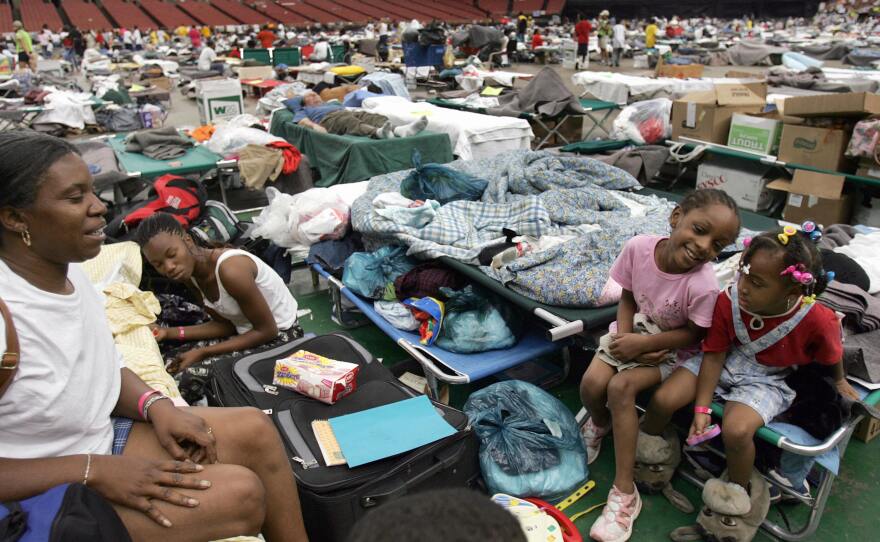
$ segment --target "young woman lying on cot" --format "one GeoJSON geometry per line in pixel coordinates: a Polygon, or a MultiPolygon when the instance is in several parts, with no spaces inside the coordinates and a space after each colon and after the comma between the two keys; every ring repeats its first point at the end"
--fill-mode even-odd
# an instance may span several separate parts
{"type": "MultiPolygon", "coordinates": [[[[257,409],[180,408],[151,389],[122,363],[104,313],[104,303],[78,264],[98,255],[103,242],[106,206],[94,195],[92,175],[75,148],[64,140],[31,132],[0,133],[0,296],[9,308],[20,345],[20,362],[0,401],[0,502],[25,499],[66,483],[82,483],[98,493],[113,505],[133,540],[205,541],[261,533],[270,541],[306,541],[296,485],[280,438],[270,420],[257,409]]],[[[6,346],[5,322],[0,322],[0,345],[6,346]]]]}
{"type": "Polygon", "coordinates": [[[212,321],[199,325],[173,328],[155,327],[154,332],[157,341],[181,341],[181,345],[165,352],[169,372],[179,375],[179,387],[184,398],[192,405],[202,399],[214,362],[222,357],[247,355],[256,347],[273,347],[301,337],[303,332],[297,321],[297,303],[281,277],[259,258],[243,250],[199,245],[171,214],[157,213],[144,220],[137,229],[135,238],[148,262],[163,276],[196,288],[212,321]]]}

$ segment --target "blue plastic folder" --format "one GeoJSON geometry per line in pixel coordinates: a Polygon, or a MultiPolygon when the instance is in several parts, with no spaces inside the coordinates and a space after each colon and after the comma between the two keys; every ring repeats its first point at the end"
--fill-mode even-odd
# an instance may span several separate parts
{"type": "Polygon", "coordinates": [[[355,467],[406,452],[455,434],[456,430],[449,424],[435,408],[426,395],[412,398],[348,415],[328,419],[349,467],[355,467]]]}

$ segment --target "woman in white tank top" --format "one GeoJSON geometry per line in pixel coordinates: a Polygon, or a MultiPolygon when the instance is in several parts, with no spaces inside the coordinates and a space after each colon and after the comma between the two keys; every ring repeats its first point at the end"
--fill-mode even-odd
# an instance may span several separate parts
{"type": "Polygon", "coordinates": [[[179,375],[179,386],[185,399],[191,403],[203,398],[211,366],[218,357],[245,355],[255,348],[280,344],[302,336],[302,331],[297,322],[297,303],[282,279],[273,269],[255,256],[243,250],[199,246],[171,214],[157,213],[144,220],[134,236],[147,260],[162,275],[176,281],[194,285],[201,294],[211,321],[200,325],[172,328],[154,328],[157,341],[180,341],[183,345],[166,352],[169,372],[179,375]]]}

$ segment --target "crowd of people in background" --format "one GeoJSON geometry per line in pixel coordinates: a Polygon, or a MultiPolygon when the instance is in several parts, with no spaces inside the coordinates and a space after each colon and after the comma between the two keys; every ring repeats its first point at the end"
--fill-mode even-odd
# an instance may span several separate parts
{"type": "MultiPolygon", "coordinates": [[[[14,21],[14,33],[6,35],[4,55],[14,59],[20,67],[27,66],[34,70],[38,58],[60,57],[77,66],[88,48],[109,55],[168,48],[186,49],[206,67],[219,56],[239,57],[242,48],[301,47],[305,49],[304,58],[315,61],[330,61],[330,43],[350,44],[360,39],[377,39],[379,59],[386,62],[391,45],[400,41],[405,32],[429,26],[455,32],[459,27],[436,21],[424,24],[416,20],[395,22],[389,19],[373,20],[360,27],[323,26],[319,24],[302,28],[276,24],[214,27],[204,26],[181,26],[171,29],[129,27],[125,28],[81,30],[71,26],[54,29],[45,24],[41,29],[25,29],[20,21],[14,21]]],[[[880,16],[870,10],[840,10],[829,4],[828,9],[821,9],[813,20],[798,18],[758,21],[749,16],[727,20],[706,17],[680,18],[676,16],[629,20],[615,17],[607,8],[592,16],[580,14],[573,20],[558,15],[536,18],[522,12],[503,18],[496,23],[483,23],[503,31],[504,39],[501,49],[512,63],[517,59],[516,51],[530,51],[543,61],[545,48],[558,45],[562,40],[572,40],[577,46],[577,69],[588,68],[591,43],[600,64],[619,68],[621,58],[629,48],[650,49],[656,47],[658,40],[684,38],[710,40],[720,35],[736,35],[744,38],[762,38],[775,31],[811,26],[825,30],[830,28],[846,33],[859,24],[873,32],[880,32],[880,16]]]]}

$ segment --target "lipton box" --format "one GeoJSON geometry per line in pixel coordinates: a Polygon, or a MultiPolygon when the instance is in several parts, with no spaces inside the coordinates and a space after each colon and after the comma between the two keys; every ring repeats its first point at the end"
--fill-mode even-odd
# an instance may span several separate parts
{"type": "Polygon", "coordinates": [[[672,136],[675,141],[683,137],[725,145],[728,139],[732,116],[737,113],[758,113],[762,111],[766,98],[766,83],[729,84],[716,84],[713,90],[694,92],[674,101],[672,109],[672,136]]]}
{"type": "Polygon", "coordinates": [[[787,200],[782,215],[787,222],[799,223],[808,220],[825,225],[848,223],[851,216],[854,199],[853,193],[845,192],[845,177],[841,175],[834,175],[804,170],[796,170],[792,180],[779,179],[771,182],[767,185],[768,189],[784,191],[788,193],[787,200]]]}
{"type": "Polygon", "coordinates": [[[732,197],[740,208],[751,211],[765,211],[772,207],[774,198],[778,199],[778,193],[767,189],[768,182],[777,177],[773,173],[777,168],[756,162],[731,157],[711,155],[698,166],[696,182],[696,189],[714,188],[722,190],[732,197]]]}
{"type": "Polygon", "coordinates": [[[782,131],[778,157],[780,161],[811,166],[817,168],[832,171],[851,172],[853,168],[853,163],[844,156],[850,137],[850,133],[837,129],[830,129],[799,125],[785,124],[782,131]]]}

